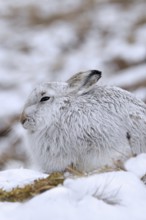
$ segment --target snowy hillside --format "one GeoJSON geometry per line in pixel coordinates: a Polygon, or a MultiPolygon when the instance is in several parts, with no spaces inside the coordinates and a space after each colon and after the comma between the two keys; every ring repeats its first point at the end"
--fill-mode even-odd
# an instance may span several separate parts
{"type": "MultiPolygon", "coordinates": [[[[43,0],[39,1],[31,0],[0,0],[0,101],[1,105],[0,112],[0,189],[9,190],[18,186],[22,187],[27,184],[39,178],[45,178],[47,175],[34,170],[35,169],[31,163],[27,150],[30,146],[27,141],[26,134],[19,121],[21,112],[26,99],[33,87],[40,82],[66,80],[75,73],[80,71],[92,69],[97,69],[102,71],[102,78],[99,83],[119,86],[134,93],[136,96],[146,102],[146,0],[103,0],[64,0],[60,1],[56,0],[43,0]]],[[[146,220],[146,188],[143,182],[146,182],[146,155],[142,154],[126,162],[123,170],[100,173],[82,177],[67,177],[63,184],[34,197],[28,201],[11,203],[12,202],[0,202],[0,220],[41,220],[79,220],[83,219],[118,220],[146,220]]]]}

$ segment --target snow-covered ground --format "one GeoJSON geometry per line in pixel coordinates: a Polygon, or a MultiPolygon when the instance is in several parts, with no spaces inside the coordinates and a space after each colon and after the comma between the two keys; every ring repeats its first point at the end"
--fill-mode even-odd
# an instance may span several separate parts
{"type": "MultiPolygon", "coordinates": [[[[0,188],[9,189],[18,185],[23,185],[30,182],[39,177],[45,177],[46,175],[29,169],[31,168],[28,157],[26,147],[30,147],[26,139],[24,131],[19,123],[19,116],[25,101],[30,92],[35,85],[43,81],[54,80],[54,81],[65,80],[76,72],[91,69],[99,69],[104,73],[100,83],[107,84],[117,85],[129,90],[146,102],[146,0],[135,1],[117,0],[61,0],[40,1],[30,0],[0,0],[0,101],[1,105],[0,112],[0,171],[0,188]]],[[[32,220],[49,219],[64,220],[69,219],[99,219],[118,220],[123,219],[142,220],[146,220],[146,188],[140,179],[146,172],[146,155],[141,155],[130,160],[125,165],[127,171],[110,172],[102,174],[96,174],[88,177],[73,179],[67,179],[62,186],[57,187],[38,196],[24,203],[0,203],[0,220],[7,220],[28,219],[32,220]]]]}
{"type": "MultiPolygon", "coordinates": [[[[137,157],[129,159],[125,164],[126,171],[116,171],[98,174],[93,174],[85,177],[67,178],[62,185],[36,196],[28,201],[21,203],[14,203],[6,202],[0,203],[0,220],[40,220],[46,220],[50,219],[55,220],[82,220],[80,219],[88,220],[92,219],[108,220],[146,220],[146,188],[140,178],[146,174],[146,154],[142,154],[137,157]]],[[[35,171],[24,169],[16,169],[12,170],[8,170],[1,172],[0,179],[0,187],[9,190],[14,187],[18,186],[23,186],[28,183],[31,183],[34,179],[46,177],[46,175],[35,171]]]]}

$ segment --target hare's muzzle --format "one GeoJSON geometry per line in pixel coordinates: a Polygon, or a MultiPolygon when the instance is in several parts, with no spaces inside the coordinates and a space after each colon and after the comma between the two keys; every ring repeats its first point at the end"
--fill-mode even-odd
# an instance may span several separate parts
{"type": "Polygon", "coordinates": [[[26,115],[23,111],[20,117],[20,121],[22,124],[22,125],[26,122],[27,118],[27,116],[26,115]]]}

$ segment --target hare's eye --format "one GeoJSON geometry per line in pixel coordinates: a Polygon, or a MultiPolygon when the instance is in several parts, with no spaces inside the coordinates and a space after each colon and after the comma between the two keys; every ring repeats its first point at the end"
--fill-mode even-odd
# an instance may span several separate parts
{"type": "Polygon", "coordinates": [[[50,97],[46,96],[45,96],[41,98],[40,102],[42,102],[46,101],[50,99],[50,97]]]}

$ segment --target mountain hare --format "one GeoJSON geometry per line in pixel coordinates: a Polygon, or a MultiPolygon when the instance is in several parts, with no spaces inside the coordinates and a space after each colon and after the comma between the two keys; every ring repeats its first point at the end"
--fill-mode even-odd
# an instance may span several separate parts
{"type": "Polygon", "coordinates": [[[101,77],[101,72],[96,70],[77,73],[66,82],[53,82],[43,83],[33,90],[26,103],[21,118],[21,122],[24,128],[28,130],[28,135],[31,142],[30,147],[33,156],[37,163],[44,172],[62,171],[69,166],[72,165],[80,171],[91,171],[105,165],[112,165],[117,160],[123,160],[134,154],[137,154],[141,152],[146,152],[146,105],[141,101],[134,97],[128,92],[116,87],[106,86],[100,86],[96,84],[101,77]]]}

